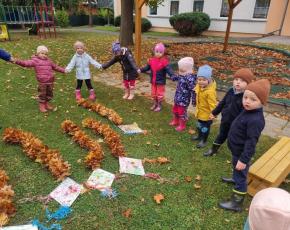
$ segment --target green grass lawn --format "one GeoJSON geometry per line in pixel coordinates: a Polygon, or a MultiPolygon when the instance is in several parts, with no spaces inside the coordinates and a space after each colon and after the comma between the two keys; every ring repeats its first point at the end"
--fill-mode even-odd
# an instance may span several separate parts
{"type": "MultiPolygon", "coordinates": [[[[168,180],[161,182],[132,175],[126,175],[113,182],[113,187],[120,193],[116,199],[110,200],[101,197],[99,191],[91,191],[80,196],[72,206],[73,212],[68,218],[60,222],[64,229],[82,230],[99,229],[172,229],[241,229],[248,213],[246,210],[240,214],[223,211],[217,207],[217,202],[231,195],[231,186],[220,183],[220,176],[231,175],[231,165],[226,162],[232,158],[225,144],[217,156],[205,159],[202,155],[203,150],[196,149],[193,143],[189,140],[190,136],[187,132],[179,133],[167,125],[171,118],[171,106],[165,105],[162,113],[153,113],[149,109],[151,101],[143,97],[137,97],[132,101],[125,101],[121,99],[122,91],[94,82],[97,96],[97,101],[118,112],[124,119],[125,124],[137,122],[141,128],[148,130],[148,135],[121,136],[129,157],[138,158],[155,158],[159,156],[167,156],[172,162],[164,165],[145,165],[145,172],[158,173],[168,180]],[[162,193],[165,197],[164,201],[159,205],[154,202],[153,196],[158,193],[162,193]],[[202,178],[200,189],[194,189],[194,178],[200,174],[202,178]],[[129,219],[121,215],[128,208],[132,209],[132,215],[129,219]],[[186,175],[193,178],[190,183],[185,180],[186,175]]],[[[56,74],[55,93],[53,103],[57,106],[57,110],[46,115],[39,112],[35,98],[37,85],[33,70],[24,69],[12,64],[7,64],[1,61],[0,66],[0,83],[2,87],[0,94],[0,114],[1,134],[5,127],[15,127],[31,132],[38,137],[51,148],[59,149],[63,157],[72,165],[71,178],[80,183],[85,182],[91,173],[79,159],[83,159],[88,152],[82,149],[60,130],[60,124],[66,119],[70,119],[81,126],[82,118],[91,117],[109,124],[119,133],[119,129],[102,117],[77,106],[74,99],[75,78],[73,73],[66,75],[56,74]]],[[[5,169],[10,178],[10,183],[15,191],[16,214],[10,221],[10,225],[24,224],[36,218],[44,221],[45,213],[45,206],[40,202],[36,201],[20,203],[20,199],[41,195],[47,195],[59,184],[46,169],[27,158],[19,146],[8,145],[0,140],[0,168],[5,169]]],[[[12,34],[13,41],[1,43],[1,47],[11,52],[18,58],[30,58],[38,45],[43,44],[47,45],[50,51],[49,56],[56,62],[63,66],[68,63],[74,52],[72,48],[73,42],[78,39],[86,43],[92,56],[97,56],[102,61],[107,60],[110,53],[110,45],[117,37],[94,34],[63,33],[59,35],[57,39],[40,40],[36,38],[27,39],[27,35],[19,34],[12,34]]],[[[102,164],[102,169],[115,173],[119,171],[118,160],[112,157],[107,146],[102,144],[106,156],[102,164]]],[[[258,145],[256,158],[268,149],[276,141],[268,137],[261,137],[258,145]]],[[[51,201],[48,206],[50,210],[55,210],[59,207],[55,201],[51,201]]],[[[209,142],[212,142],[218,129],[214,126],[209,142]]],[[[96,136],[89,130],[83,129],[93,138],[101,138],[96,136]]],[[[191,116],[188,126],[194,127],[195,122],[191,116]]],[[[244,207],[248,207],[251,199],[248,197],[244,207]]],[[[281,186],[289,191],[290,186],[285,184],[281,186]]],[[[88,95],[85,87],[82,88],[83,94],[88,95]]],[[[93,69],[93,75],[98,72],[93,69]]]]}

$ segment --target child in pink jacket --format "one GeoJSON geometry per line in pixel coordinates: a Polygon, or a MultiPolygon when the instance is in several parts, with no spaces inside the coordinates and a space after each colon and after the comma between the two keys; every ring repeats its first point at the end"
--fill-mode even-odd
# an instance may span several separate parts
{"type": "Polygon", "coordinates": [[[49,102],[53,97],[53,90],[54,76],[53,71],[62,72],[60,73],[65,73],[65,69],[61,67],[60,67],[51,61],[48,57],[48,51],[47,47],[43,46],[38,46],[37,49],[37,54],[34,56],[29,60],[16,60],[15,63],[21,66],[26,67],[34,67],[36,75],[36,78],[38,82],[38,92],[39,110],[42,112],[46,112],[49,110],[53,110],[53,106],[49,104],[49,102]]]}

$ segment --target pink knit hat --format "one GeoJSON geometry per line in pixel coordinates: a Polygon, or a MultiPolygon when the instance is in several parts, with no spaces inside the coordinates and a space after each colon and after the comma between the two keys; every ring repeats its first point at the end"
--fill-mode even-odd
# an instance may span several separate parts
{"type": "Polygon", "coordinates": [[[157,52],[164,53],[165,53],[165,47],[163,43],[160,43],[156,44],[154,48],[154,52],[159,51],[157,52]]]}
{"type": "Polygon", "coordinates": [[[193,71],[194,61],[192,57],[187,57],[180,59],[178,62],[178,66],[180,74],[188,74],[193,73],[193,71]]]}
{"type": "Polygon", "coordinates": [[[290,230],[290,195],[287,191],[277,188],[268,188],[262,190],[255,195],[251,203],[249,213],[249,224],[251,230],[290,230]]]}
{"type": "Polygon", "coordinates": [[[46,46],[42,45],[41,45],[37,47],[37,53],[38,55],[41,51],[42,52],[48,53],[48,48],[46,46]]]}

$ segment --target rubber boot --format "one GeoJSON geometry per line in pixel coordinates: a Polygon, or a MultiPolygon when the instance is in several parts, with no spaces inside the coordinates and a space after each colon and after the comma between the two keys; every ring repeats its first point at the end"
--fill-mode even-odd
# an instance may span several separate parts
{"type": "Polygon", "coordinates": [[[195,146],[198,148],[204,148],[207,144],[207,137],[208,139],[209,132],[205,133],[202,133],[201,135],[200,142],[195,146]]]}
{"type": "Polygon", "coordinates": [[[222,179],[221,177],[222,182],[230,184],[235,184],[235,182],[233,178],[222,177],[222,179]]]}
{"type": "Polygon", "coordinates": [[[179,125],[180,126],[176,127],[176,131],[181,132],[185,130],[186,128],[186,120],[182,118],[180,118],[179,121],[179,125]]]}
{"type": "Polygon", "coordinates": [[[121,98],[126,99],[128,98],[130,93],[130,89],[128,88],[124,88],[124,92],[125,92],[124,96],[121,98]]]}
{"type": "Polygon", "coordinates": [[[153,105],[150,107],[150,110],[154,111],[157,106],[157,99],[154,99],[153,105]]]}
{"type": "Polygon", "coordinates": [[[174,115],[174,118],[170,121],[169,125],[171,126],[175,126],[179,125],[179,120],[178,116],[174,115]]]}
{"type": "Polygon", "coordinates": [[[50,104],[48,103],[50,102],[45,102],[45,108],[48,110],[52,110],[55,108],[50,104]]]}
{"type": "Polygon", "coordinates": [[[206,152],[203,154],[205,157],[212,156],[217,153],[219,148],[220,148],[220,146],[222,145],[213,143],[212,147],[206,152]]]}
{"type": "Polygon", "coordinates": [[[45,103],[39,103],[39,108],[40,112],[44,113],[48,111],[47,110],[45,106],[45,103]]]}
{"type": "Polygon", "coordinates": [[[81,90],[75,90],[75,97],[77,101],[81,100],[82,99],[81,90]]]}
{"type": "Polygon", "coordinates": [[[162,108],[161,100],[157,100],[157,105],[155,109],[154,108],[154,112],[159,112],[163,109],[162,108]]]}
{"type": "Polygon", "coordinates": [[[241,212],[242,211],[243,201],[244,203],[245,194],[241,194],[233,193],[230,200],[228,201],[220,202],[219,205],[220,208],[228,210],[237,212],[241,212]]]}
{"type": "Polygon", "coordinates": [[[95,101],[96,97],[94,90],[95,89],[90,89],[89,92],[90,96],[89,94],[89,99],[93,101],[95,101]]]}
{"type": "Polygon", "coordinates": [[[197,133],[199,134],[191,136],[191,140],[194,141],[202,139],[201,138],[201,132],[200,128],[197,128],[197,133]]]}
{"type": "Polygon", "coordinates": [[[132,100],[134,98],[135,94],[135,89],[133,87],[131,88],[130,89],[128,100],[132,100]]]}

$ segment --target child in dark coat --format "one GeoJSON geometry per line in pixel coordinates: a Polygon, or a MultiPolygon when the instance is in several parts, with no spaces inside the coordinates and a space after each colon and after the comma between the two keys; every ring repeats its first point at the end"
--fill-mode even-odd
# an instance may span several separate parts
{"type": "Polygon", "coordinates": [[[262,79],[251,83],[247,86],[243,96],[243,100],[242,101],[244,109],[236,118],[232,124],[228,136],[228,146],[232,154],[232,158],[233,174],[231,178],[224,181],[234,183],[233,195],[229,201],[221,202],[219,203],[219,207],[227,210],[236,211],[241,211],[244,198],[247,192],[247,177],[251,159],[255,152],[256,145],[263,129],[264,129],[265,123],[263,112],[263,107],[266,103],[270,92],[270,83],[267,79],[262,79]]]}
{"type": "Polygon", "coordinates": [[[242,103],[243,94],[247,85],[254,79],[254,76],[250,69],[242,68],[237,71],[234,75],[233,86],[227,92],[223,99],[219,103],[215,109],[211,113],[210,118],[212,119],[216,118],[219,113],[221,113],[222,117],[219,131],[218,135],[213,143],[212,148],[203,154],[205,156],[211,156],[216,153],[220,147],[225,141],[227,138],[228,134],[231,124],[235,118],[239,115],[243,108],[242,103]]]}
{"type": "Polygon", "coordinates": [[[124,47],[121,47],[120,43],[119,42],[115,42],[112,46],[112,52],[114,55],[112,59],[108,62],[102,65],[102,68],[105,69],[118,62],[120,63],[123,71],[123,80],[125,95],[124,93],[123,99],[126,99],[131,100],[134,98],[135,86],[135,82],[138,75],[136,64],[133,56],[131,52],[128,48],[124,47]]]}
{"type": "Polygon", "coordinates": [[[175,94],[174,101],[174,105],[172,110],[173,114],[173,118],[169,125],[173,126],[177,126],[175,130],[179,132],[186,129],[187,113],[187,109],[190,103],[190,100],[195,101],[195,91],[193,90],[196,84],[196,80],[197,78],[195,74],[193,74],[193,70],[194,62],[193,58],[189,57],[186,57],[179,60],[178,64],[179,72],[179,76],[172,76],[170,80],[178,81],[175,94]]]}
{"type": "Polygon", "coordinates": [[[0,58],[6,61],[14,61],[14,60],[11,55],[12,54],[10,54],[4,50],[2,49],[0,49],[0,58]]]}
{"type": "Polygon", "coordinates": [[[171,77],[175,76],[170,66],[169,60],[167,56],[165,54],[165,48],[164,44],[160,43],[157,43],[154,49],[154,57],[153,57],[148,60],[148,64],[144,67],[138,70],[138,72],[146,72],[150,70],[151,84],[151,95],[154,102],[151,108],[150,109],[156,112],[160,112],[162,108],[161,104],[164,97],[165,92],[166,78],[166,74],[167,74],[171,77]]]}

